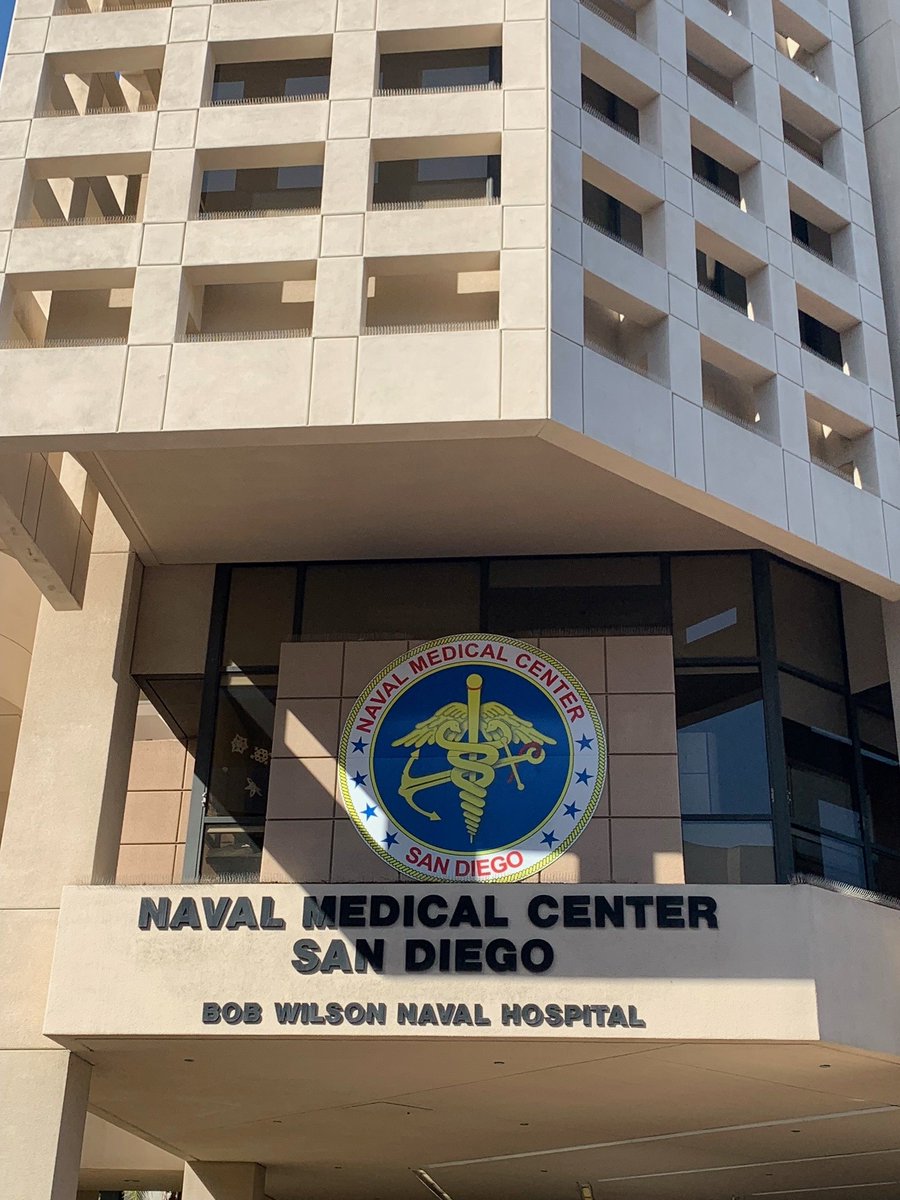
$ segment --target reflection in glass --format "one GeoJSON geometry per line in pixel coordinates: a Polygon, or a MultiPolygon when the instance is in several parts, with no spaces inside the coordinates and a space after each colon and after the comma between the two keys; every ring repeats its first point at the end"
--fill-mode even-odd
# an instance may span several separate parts
{"type": "Polygon", "coordinates": [[[231,824],[220,826],[207,826],[204,831],[201,856],[200,879],[204,881],[237,878],[259,879],[264,828],[244,828],[231,824]]]}
{"type": "Polygon", "coordinates": [[[312,565],[307,569],[302,614],[302,639],[307,640],[370,640],[437,637],[477,628],[480,623],[480,572],[478,564],[471,562],[377,563],[312,565]]]}
{"type": "Polygon", "coordinates": [[[874,861],[874,890],[885,895],[900,897],[900,858],[896,858],[883,854],[877,854],[874,861]]]}
{"type": "Polygon", "coordinates": [[[756,656],[755,617],[750,557],[746,555],[728,556],[690,556],[673,558],[671,566],[674,649],[676,658],[743,658],[756,656]]]}
{"type": "Polygon", "coordinates": [[[209,789],[209,815],[226,815],[240,821],[262,820],[265,816],[275,711],[275,687],[269,676],[258,682],[243,676],[236,678],[227,678],[220,690],[209,789]]]}
{"type": "Polygon", "coordinates": [[[896,759],[870,750],[864,747],[862,753],[862,761],[864,785],[870,806],[872,820],[874,841],[881,846],[900,853],[900,769],[896,759]]]}
{"type": "Polygon", "coordinates": [[[533,560],[503,560],[490,563],[487,604],[489,629],[493,632],[513,636],[563,635],[667,631],[667,605],[664,593],[660,560],[653,556],[602,558],[576,558],[533,560]]]}
{"type": "Polygon", "coordinates": [[[772,826],[769,822],[687,821],[683,823],[685,878],[687,883],[706,884],[726,883],[733,884],[767,884],[775,882],[775,871],[772,826]]]}
{"type": "Polygon", "coordinates": [[[853,786],[853,754],[844,696],[782,672],[780,676],[782,712],[788,775],[791,816],[795,824],[852,837],[860,836],[861,826],[853,786]]]}
{"type": "Polygon", "coordinates": [[[816,876],[864,888],[866,884],[866,874],[862,848],[828,837],[817,837],[795,832],[794,839],[794,873],[816,876]]]}
{"type": "Polygon", "coordinates": [[[679,670],[676,675],[677,742],[682,813],[688,814],[769,815],[771,804],[762,692],[759,673],[754,667],[737,670],[690,668],[679,670]]]}
{"type": "Polygon", "coordinates": [[[839,591],[834,583],[772,559],[771,573],[777,652],[779,660],[826,680],[843,684],[845,677],[839,591]]]}
{"type": "Polygon", "coordinates": [[[245,669],[279,665],[281,644],[291,639],[293,632],[297,570],[293,567],[237,567],[232,570],[227,622],[223,654],[223,665],[234,665],[245,669]]]}

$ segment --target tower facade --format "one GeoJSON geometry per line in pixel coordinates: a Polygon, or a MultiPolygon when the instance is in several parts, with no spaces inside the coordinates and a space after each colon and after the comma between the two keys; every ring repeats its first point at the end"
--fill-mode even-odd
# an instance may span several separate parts
{"type": "Polygon", "coordinates": [[[894,698],[900,687],[900,458],[896,399],[897,287],[892,236],[894,27],[883,5],[816,0],[19,0],[0,91],[0,539],[33,581],[0,615],[6,759],[14,762],[0,848],[0,949],[14,988],[0,1021],[4,1173],[17,1200],[85,1200],[130,1186],[182,1188],[183,1200],[299,1200],[530,1197],[535,1200],[833,1193],[895,1186],[890,1070],[900,1054],[894,1010],[900,870],[900,779],[894,698]]]}

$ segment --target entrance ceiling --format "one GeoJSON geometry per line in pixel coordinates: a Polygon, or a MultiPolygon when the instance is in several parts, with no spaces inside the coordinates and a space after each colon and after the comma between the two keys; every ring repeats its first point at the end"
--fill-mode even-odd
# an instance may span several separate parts
{"type": "Polygon", "coordinates": [[[425,557],[737,548],[755,545],[747,536],[537,437],[448,437],[443,439],[314,444],[290,444],[184,449],[173,448],[100,451],[83,459],[134,542],[148,560],[173,564],[186,562],[425,557]]]}
{"type": "Polygon", "coordinates": [[[412,1170],[423,1169],[455,1200],[578,1200],[577,1184],[591,1184],[595,1200],[721,1200],[795,1196],[810,1200],[895,1200],[900,1193],[900,1065],[888,1060],[814,1045],[551,1041],[501,1041],[298,1038],[294,1041],[210,1037],[201,1040],[92,1040],[87,1055],[96,1063],[90,1103],[97,1112],[171,1149],[181,1157],[265,1163],[270,1200],[426,1200],[429,1194],[412,1170]]]}

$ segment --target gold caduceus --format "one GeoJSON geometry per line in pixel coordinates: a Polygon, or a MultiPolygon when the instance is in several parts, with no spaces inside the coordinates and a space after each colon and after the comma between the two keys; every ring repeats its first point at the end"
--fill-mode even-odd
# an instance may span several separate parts
{"type": "Polygon", "coordinates": [[[414,810],[433,821],[441,820],[440,813],[421,808],[413,799],[418,793],[448,782],[458,791],[463,818],[471,841],[475,839],[484,815],[487,793],[499,768],[509,766],[518,790],[523,791],[525,786],[519,773],[519,765],[525,763],[540,764],[545,758],[544,744],[555,744],[555,740],[539,732],[532,723],[518,716],[506,706],[494,701],[482,704],[483,678],[473,673],[466,679],[467,703],[453,702],[444,706],[409,733],[393,742],[393,746],[414,747],[402,774],[399,793],[414,810]],[[446,751],[449,769],[422,776],[412,775],[412,767],[419,758],[422,747],[429,744],[437,745],[446,751]],[[510,746],[523,743],[523,750],[513,755],[510,746]]]}

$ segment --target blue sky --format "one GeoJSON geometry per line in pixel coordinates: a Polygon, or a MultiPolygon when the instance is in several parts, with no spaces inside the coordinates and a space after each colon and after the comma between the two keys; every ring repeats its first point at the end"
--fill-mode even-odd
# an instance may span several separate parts
{"type": "Polygon", "coordinates": [[[0,58],[5,52],[14,4],[14,0],[0,0],[0,58]]]}

